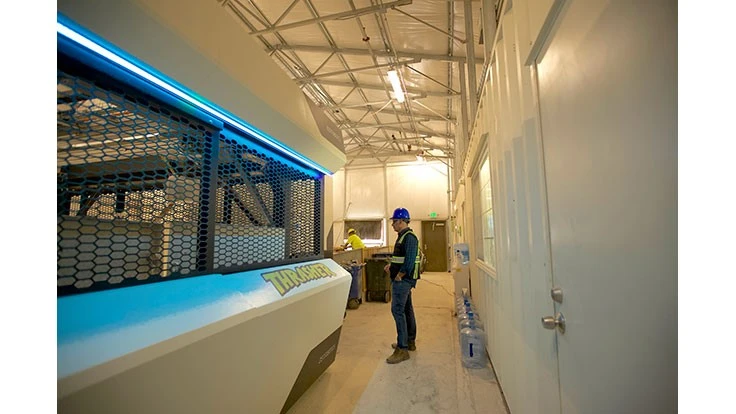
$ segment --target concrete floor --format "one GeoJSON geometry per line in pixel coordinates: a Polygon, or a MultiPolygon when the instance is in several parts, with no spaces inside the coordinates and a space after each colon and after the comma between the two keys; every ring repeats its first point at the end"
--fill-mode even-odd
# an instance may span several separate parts
{"type": "Polygon", "coordinates": [[[467,369],[462,366],[459,347],[457,321],[453,314],[454,283],[450,273],[426,272],[412,293],[417,321],[417,350],[410,353],[411,359],[392,366],[384,361],[392,352],[390,345],[396,341],[395,325],[390,312],[390,304],[379,302],[364,302],[357,310],[348,310],[344,321],[335,361],[287,413],[292,414],[337,413],[474,413],[509,414],[489,362],[485,369],[467,369]]]}

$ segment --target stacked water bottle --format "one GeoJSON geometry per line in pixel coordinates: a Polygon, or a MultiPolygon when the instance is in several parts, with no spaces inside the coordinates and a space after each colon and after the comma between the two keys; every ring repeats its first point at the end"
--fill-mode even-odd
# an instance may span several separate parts
{"type": "Polygon", "coordinates": [[[468,368],[482,368],[486,366],[487,360],[485,349],[485,333],[483,329],[483,325],[476,312],[476,309],[467,293],[467,289],[463,289],[461,295],[456,299],[456,303],[460,341],[461,353],[463,365],[468,368]]]}

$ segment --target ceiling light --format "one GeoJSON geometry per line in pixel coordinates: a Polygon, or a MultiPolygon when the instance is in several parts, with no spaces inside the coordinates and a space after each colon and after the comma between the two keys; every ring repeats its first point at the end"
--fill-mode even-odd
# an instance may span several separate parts
{"type": "Polygon", "coordinates": [[[401,87],[401,84],[396,70],[388,70],[388,76],[393,88],[397,101],[401,103],[405,101],[404,93],[401,87]]]}
{"type": "Polygon", "coordinates": [[[423,162],[424,160],[424,152],[423,150],[419,150],[416,155],[417,162],[423,162]]]}

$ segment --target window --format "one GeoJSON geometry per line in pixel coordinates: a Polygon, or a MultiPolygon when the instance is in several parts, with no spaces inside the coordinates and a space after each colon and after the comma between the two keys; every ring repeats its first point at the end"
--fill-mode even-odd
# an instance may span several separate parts
{"type": "Polygon", "coordinates": [[[378,246],[383,245],[384,230],[383,223],[383,219],[375,219],[373,220],[345,220],[345,224],[343,238],[347,239],[348,235],[347,234],[348,229],[353,228],[364,243],[365,243],[367,247],[378,246]]]}
{"type": "Polygon", "coordinates": [[[482,163],[480,168],[476,172],[472,180],[472,189],[474,200],[474,212],[473,216],[475,232],[475,248],[477,259],[483,262],[493,269],[496,268],[494,225],[491,180],[489,157],[486,155],[481,158],[482,163]]]}

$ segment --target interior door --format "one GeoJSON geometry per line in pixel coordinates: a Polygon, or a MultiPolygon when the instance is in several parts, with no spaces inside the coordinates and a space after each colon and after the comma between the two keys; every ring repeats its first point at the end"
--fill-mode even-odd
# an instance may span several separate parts
{"type": "Polygon", "coordinates": [[[427,260],[425,271],[444,272],[448,271],[447,252],[447,227],[445,221],[422,221],[422,248],[425,253],[427,260]]]}
{"type": "Polygon", "coordinates": [[[544,54],[537,61],[541,124],[547,184],[552,263],[555,284],[563,290],[563,300],[555,307],[566,319],[565,333],[557,332],[562,413],[671,413],[677,411],[677,10],[677,2],[669,0],[629,1],[597,0],[579,1],[567,0],[544,54]]]}

